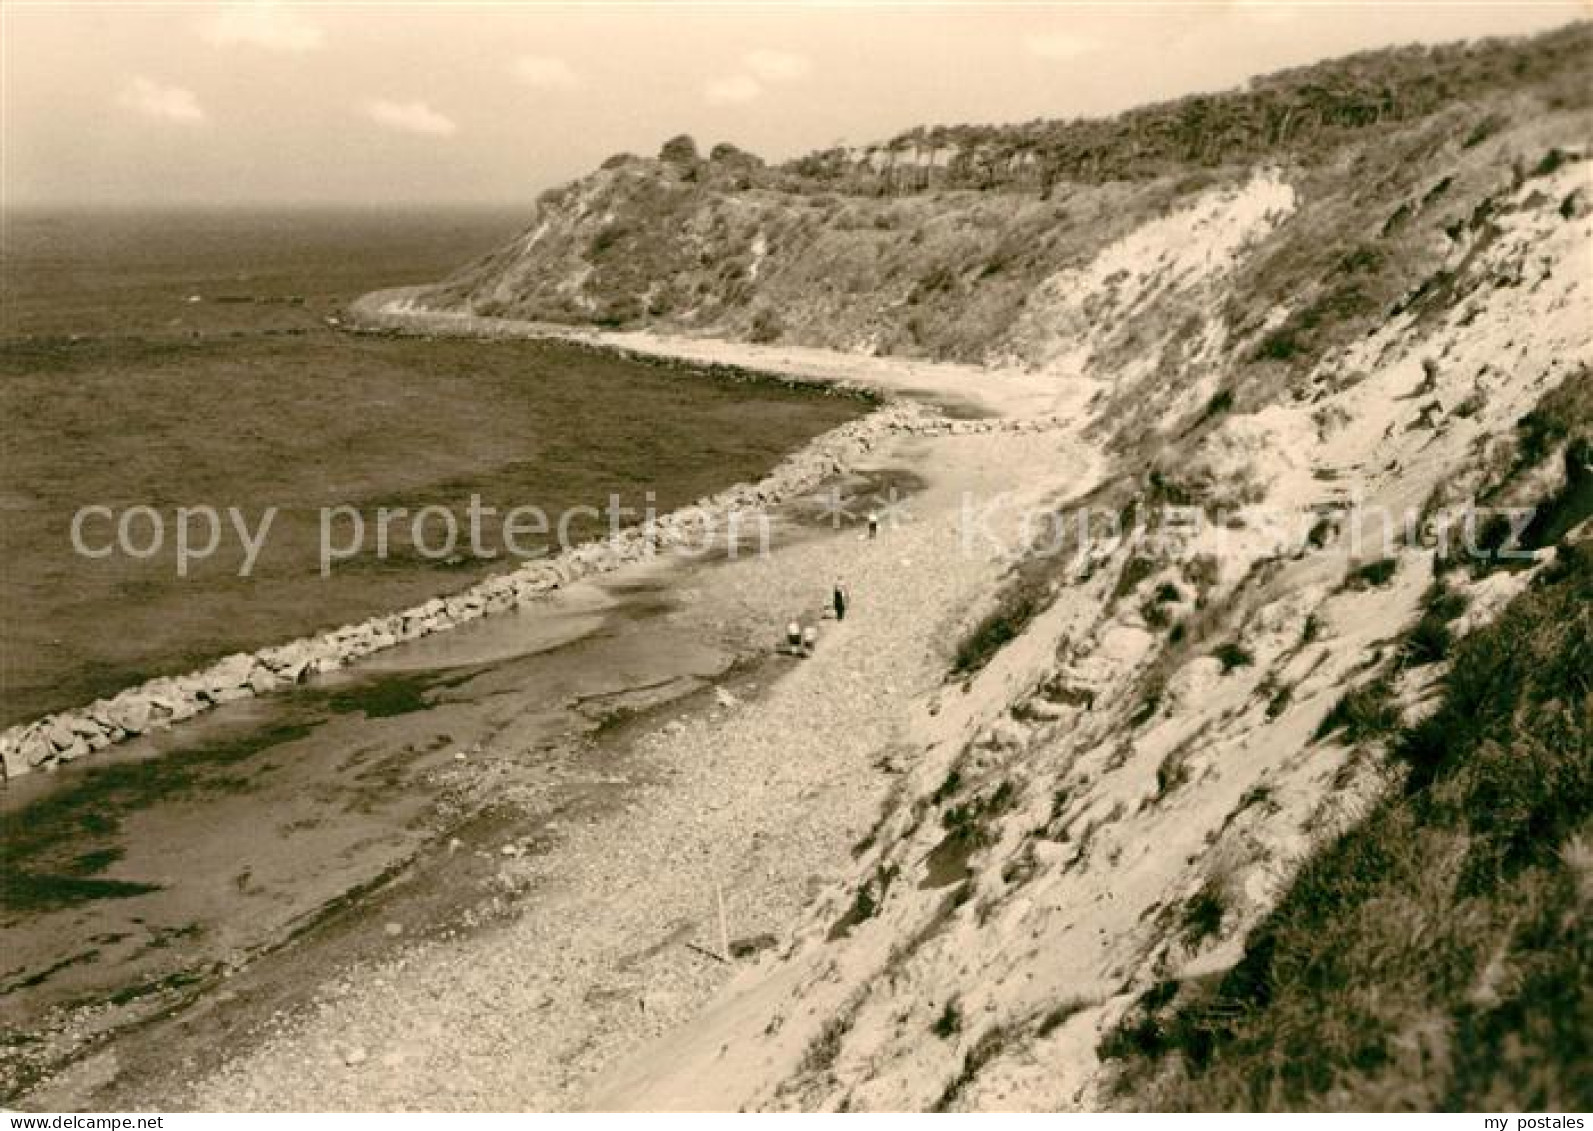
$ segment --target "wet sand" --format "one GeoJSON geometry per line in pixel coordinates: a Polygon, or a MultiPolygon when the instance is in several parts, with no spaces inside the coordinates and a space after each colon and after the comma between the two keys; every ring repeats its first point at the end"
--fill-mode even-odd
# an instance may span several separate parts
{"type": "MultiPolygon", "coordinates": [[[[203,718],[52,774],[20,779],[0,796],[8,858],[0,920],[8,939],[0,995],[6,1006],[2,1093],[31,1107],[125,1107],[132,1079],[145,1106],[155,1106],[247,1033],[302,1006],[332,973],[425,940],[444,940],[512,917],[524,909],[528,891],[503,877],[502,863],[555,850],[560,825],[618,806],[649,774],[626,757],[629,742],[665,709],[714,709],[710,686],[734,686],[749,695],[765,677],[775,624],[768,615],[689,601],[720,562],[661,563],[569,587],[529,610],[485,619],[399,647],[294,691],[228,705],[203,718]],[[43,1081],[70,1064],[69,1081],[54,1090],[43,1081]]],[[[833,536],[810,501],[798,500],[777,517],[779,543],[833,536]]],[[[846,481],[848,493],[908,493],[918,481],[897,468],[846,481]]]]}

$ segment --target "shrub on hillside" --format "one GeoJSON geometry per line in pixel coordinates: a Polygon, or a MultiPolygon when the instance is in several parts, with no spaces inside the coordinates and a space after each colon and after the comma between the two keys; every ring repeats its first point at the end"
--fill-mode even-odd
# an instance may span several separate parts
{"type": "Polygon", "coordinates": [[[1448,655],[1453,639],[1449,624],[1465,611],[1468,601],[1464,594],[1450,588],[1443,581],[1435,581],[1424,598],[1420,617],[1404,641],[1401,652],[1402,661],[1408,668],[1440,662],[1448,655]]]}
{"type": "Polygon", "coordinates": [[[778,341],[784,333],[783,323],[776,311],[769,307],[761,307],[755,315],[749,330],[749,338],[753,343],[766,344],[778,341]]]}
{"type": "Polygon", "coordinates": [[[680,134],[663,143],[659,153],[659,160],[666,163],[688,167],[695,166],[701,160],[695,140],[690,135],[680,134]]]}
{"type": "Polygon", "coordinates": [[[1345,588],[1354,591],[1383,586],[1391,580],[1398,568],[1398,559],[1393,557],[1385,557],[1358,566],[1349,573],[1345,582],[1345,588]]]}
{"type": "Polygon", "coordinates": [[[1315,740],[1319,741],[1337,732],[1344,743],[1350,746],[1362,741],[1386,737],[1398,729],[1401,717],[1391,681],[1387,676],[1380,676],[1346,693],[1325,716],[1315,732],[1315,740]]]}
{"type": "Polygon", "coordinates": [[[970,675],[983,668],[1000,649],[1019,635],[1032,619],[1042,611],[1049,599],[1049,585],[1045,582],[1022,578],[1006,587],[998,597],[996,607],[982,618],[972,631],[960,643],[955,656],[953,670],[956,675],[970,675]]]}
{"type": "Polygon", "coordinates": [[[1240,643],[1233,641],[1229,641],[1219,646],[1212,654],[1220,663],[1223,674],[1227,674],[1238,668],[1251,666],[1255,660],[1252,653],[1240,643]]]}

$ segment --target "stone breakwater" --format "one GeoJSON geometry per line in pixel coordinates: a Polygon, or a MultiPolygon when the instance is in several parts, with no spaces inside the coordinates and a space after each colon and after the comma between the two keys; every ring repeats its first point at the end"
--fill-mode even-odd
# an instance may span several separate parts
{"type": "Polygon", "coordinates": [[[721,529],[730,515],[766,508],[816,489],[823,481],[843,472],[892,434],[952,435],[1002,431],[1034,431],[1062,425],[1060,420],[951,420],[912,402],[897,402],[827,432],[789,456],[757,484],[738,484],[645,526],[637,526],[486,579],[460,592],[314,636],[226,657],[201,670],[184,675],[157,678],[91,704],[10,728],[0,735],[0,755],[6,779],[37,770],[48,771],[112,745],[187,719],[219,705],[298,684],[400,643],[416,640],[485,616],[525,606],[581,578],[602,574],[680,547],[697,545],[705,523],[721,529]]]}

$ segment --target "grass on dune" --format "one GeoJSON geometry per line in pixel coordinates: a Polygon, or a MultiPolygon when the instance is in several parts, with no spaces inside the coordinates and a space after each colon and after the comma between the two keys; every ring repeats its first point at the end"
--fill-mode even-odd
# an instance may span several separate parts
{"type": "Polygon", "coordinates": [[[1587,1110],[1593,1106],[1593,934],[1586,925],[1593,896],[1593,762],[1589,745],[1593,700],[1593,546],[1562,547],[1560,559],[1491,626],[1457,643],[1441,709],[1392,739],[1406,778],[1354,829],[1308,860],[1280,905],[1252,934],[1239,964],[1210,982],[1157,987],[1102,1044],[1102,1055],[1121,1058],[1120,1084],[1141,1103],[1173,1109],[1308,1109],[1587,1110]]]}

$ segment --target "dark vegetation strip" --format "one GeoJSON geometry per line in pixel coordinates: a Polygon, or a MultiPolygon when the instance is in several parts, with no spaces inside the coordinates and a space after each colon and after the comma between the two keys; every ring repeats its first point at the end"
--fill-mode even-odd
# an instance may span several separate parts
{"type": "Polygon", "coordinates": [[[168,797],[245,788],[250,771],[246,763],[265,750],[300,739],[313,729],[308,723],[293,722],[276,725],[242,737],[223,739],[149,759],[111,762],[86,768],[68,787],[50,792],[0,819],[0,910],[12,912],[52,909],[104,898],[123,898],[158,889],[153,885],[95,876],[120,858],[120,849],[111,846],[121,835],[123,817],[168,797]]]}
{"type": "Polygon", "coordinates": [[[1080,535],[1075,516],[1122,508],[1133,496],[1133,484],[1125,478],[1114,478],[1078,497],[1057,504],[1051,511],[1050,522],[1042,525],[1029,552],[1017,562],[999,589],[995,604],[970,629],[960,641],[953,657],[951,676],[965,680],[983,669],[1003,647],[1019,636],[1031,622],[1051,606],[1080,548],[1080,535]]]}
{"type": "MultiPolygon", "coordinates": [[[[919,126],[878,147],[887,159],[883,169],[858,169],[844,146],[816,152],[779,166],[751,171],[751,183],[787,189],[817,187],[858,193],[946,188],[985,189],[1144,179],[1190,168],[1280,160],[1318,161],[1358,134],[1426,118],[1455,103],[1457,91],[1473,99],[1495,91],[1539,90],[1551,105],[1585,105],[1589,90],[1585,73],[1593,26],[1585,21],[1532,38],[1382,49],[1286,70],[1251,81],[1243,90],[1194,95],[1100,119],[1042,120],[1012,125],[919,126]],[[948,159],[927,167],[913,158],[944,154],[948,159]]],[[[1500,119],[1483,119],[1463,139],[1470,149],[1505,126],[1500,119]]]]}
{"type": "Polygon", "coordinates": [[[1576,1110],[1593,1109],[1593,935],[1587,926],[1593,886],[1593,545],[1561,546],[1559,559],[1490,626],[1456,644],[1443,704],[1433,716],[1396,734],[1391,748],[1407,776],[1360,825],[1308,861],[1279,907],[1252,933],[1240,963],[1212,981],[1156,986],[1102,1044],[1101,1055],[1123,1059],[1119,1084],[1142,1104],[1189,1110],[1274,1108],[1576,1110]]]}

